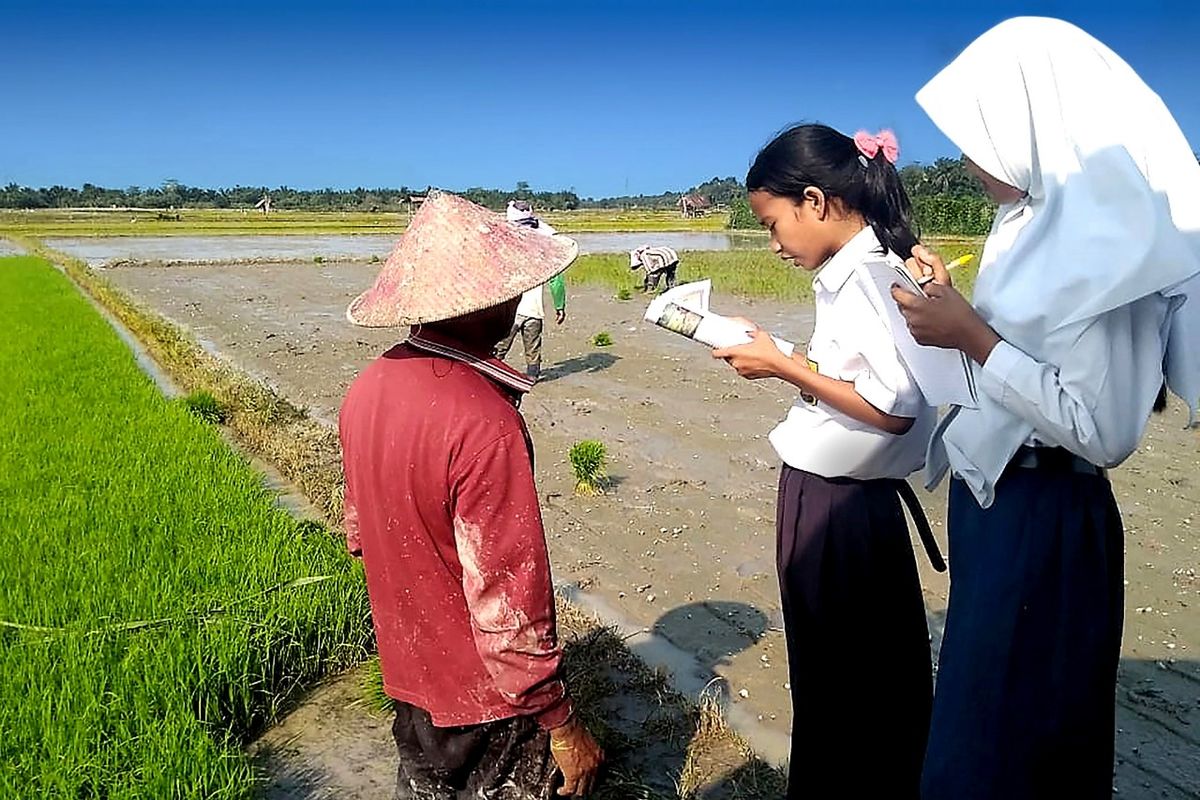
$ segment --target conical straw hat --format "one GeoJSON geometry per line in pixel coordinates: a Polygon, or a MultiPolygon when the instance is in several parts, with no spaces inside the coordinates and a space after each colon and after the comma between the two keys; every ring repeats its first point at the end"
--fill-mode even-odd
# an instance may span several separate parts
{"type": "Polygon", "coordinates": [[[391,327],[433,322],[453,318],[498,305],[540,285],[567,268],[579,251],[574,240],[560,235],[548,236],[534,229],[508,222],[503,216],[450,193],[432,192],[412,219],[404,235],[385,262],[373,286],[354,300],[346,310],[349,322],[366,327],[391,327]]]}

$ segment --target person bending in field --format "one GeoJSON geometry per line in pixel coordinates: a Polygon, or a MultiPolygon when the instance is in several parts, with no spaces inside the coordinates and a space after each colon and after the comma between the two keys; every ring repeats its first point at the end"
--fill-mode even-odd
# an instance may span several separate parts
{"type": "Polygon", "coordinates": [[[604,755],[576,716],[562,676],[549,562],[533,473],[531,440],[517,405],[533,381],[491,356],[496,343],[511,329],[522,293],[561,273],[578,254],[573,240],[540,234],[453,195],[435,192],[422,206],[371,288],[351,303],[346,315],[352,323],[369,327],[411,326],[409,338],[371,363],[349,387],[339,418],[345,477],[345,527],[348,547],[363,560],[386,693],[395,701],[394,737],[400,754],[396,798],[423,800],[480,798],[538,800],[589,793],[604,755]]]}
{"type": "Polygon", "coordinates": [[[669,247],[644,245],[630,252],[630,270],[636,270],[640,268],[645,268],[645,275],[642,289],[645,294],[656,290],[661,279],[665,279],[665,288],[669,290],[676,285],[676,273],[679,263],[679,258],[675,250],[669,247]]]}

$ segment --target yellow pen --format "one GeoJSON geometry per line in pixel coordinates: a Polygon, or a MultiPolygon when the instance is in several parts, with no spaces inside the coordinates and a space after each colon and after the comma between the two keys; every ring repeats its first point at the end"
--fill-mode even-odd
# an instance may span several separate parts
{"type": "MultiPolygon", "coordinates": [[[[975,258],[974,254],[967,253],[961,256],[944,265],[947,270],[951,270],[968,264],[975,258]]],[[[918,286],[923,286],[934,280],[934,275],[926,275],[917,280],[918,286]]]]}

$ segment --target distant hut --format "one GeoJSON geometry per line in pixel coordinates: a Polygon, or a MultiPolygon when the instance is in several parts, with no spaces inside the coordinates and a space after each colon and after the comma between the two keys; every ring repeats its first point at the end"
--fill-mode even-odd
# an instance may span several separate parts
{"type": "Polygon", "coordinates": [[[265,193],[254,207],[256,210],[261,209],[264,215],[266,215],[270,213],[272,205],[272,201],[269,194],[265,193]]]}
{"type": "Polygon", "coordinates": [[[410,195],[407,200],[409,207],[409,215],[410,217],[415,213],[416,209],[424,203],[426,199],[426,195],[410,195]]]}
{"type": "Polygon", "coordinates": [[[676,204],[684,218],[695,218],[704,216],[712,207],[711,201],[707,198],[698,194],[686,194],[681,197],[676,204]]]}

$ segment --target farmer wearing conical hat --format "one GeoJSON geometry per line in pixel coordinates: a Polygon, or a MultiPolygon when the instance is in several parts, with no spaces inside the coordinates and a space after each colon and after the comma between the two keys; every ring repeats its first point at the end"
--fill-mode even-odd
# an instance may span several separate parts
{"type": "Polygon", "coordinates": [[[363,558],[385,689],[397,706],[393,731],[400,759],[396,797],[443,800],[483,797],[550,798],[558,794],[581,796],[589,793],[603,754],[576,716],[562,678],[549,562],[533,474],[531,440],[516,405],[533,382],[492,356],[494,346],[511,329],[521,294],[562,272],[578,254],[575,242],[560,236],[546,236],[448,193],[430,195],[385,263],[373,287],[352,302],[346,314],[352,323],[369,327],[410,326],[410,336],[368,366],[350,387],[339,416],[346,486],[345,523],[348,547],[363,558]]]}

